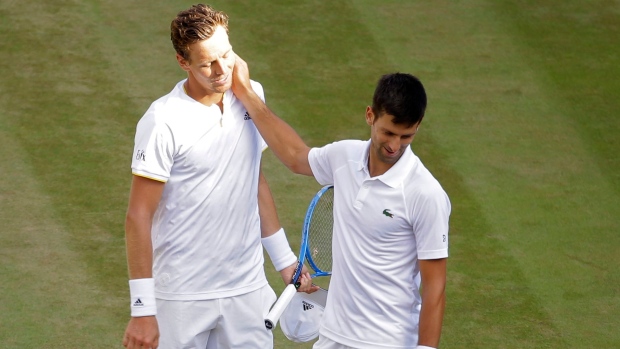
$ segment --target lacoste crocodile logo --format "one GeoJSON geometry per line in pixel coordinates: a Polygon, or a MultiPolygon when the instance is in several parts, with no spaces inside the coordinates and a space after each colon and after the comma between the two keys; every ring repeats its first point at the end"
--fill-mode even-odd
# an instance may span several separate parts
{"type": "Polygon", "coordinates": [[[389,209],[384,209],[382,213],[386,216],[392,218],[393,218],[394,215],[391,213],[389,209]]]}

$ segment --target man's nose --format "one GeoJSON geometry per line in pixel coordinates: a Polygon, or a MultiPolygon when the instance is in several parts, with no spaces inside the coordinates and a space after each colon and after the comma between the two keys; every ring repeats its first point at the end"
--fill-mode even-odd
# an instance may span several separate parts
{"type": "Polygon", "coordinates": [[[401,146],[400,137],[395,136],[390,139],[389,144],[390,150],[393,152],[397,151],[400,147],[401,146]]]}
{"type": "Polygon", "coordinates": [[[225,60],[221,59],[218,59],[217,62],[215,70],[215,73],[218,75],[223,75],[229,72],[230,69],[229,68],[226,64],[225,60]]]}

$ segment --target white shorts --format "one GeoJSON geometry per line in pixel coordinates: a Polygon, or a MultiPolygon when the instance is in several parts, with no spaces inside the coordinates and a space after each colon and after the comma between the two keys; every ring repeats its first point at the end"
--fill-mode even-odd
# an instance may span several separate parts
{"type": "Polygon", "coordinates": [[[267,285],[259,290],[233,297],[209,300],[193,301],[174,301],[157,299],[157,318],[160,332],[159,349],[259,349],[273,349],[273,336],[271,331],[266,329],[264,319],[270,308],[277,298],[271,286],[267,285]]]}
{"type": "Polygon", "coordinates": [[[343,345],[325,337],[319,335],[319,340],[313,345],[312,349],[355,349],[355,348],[343,345]]]}

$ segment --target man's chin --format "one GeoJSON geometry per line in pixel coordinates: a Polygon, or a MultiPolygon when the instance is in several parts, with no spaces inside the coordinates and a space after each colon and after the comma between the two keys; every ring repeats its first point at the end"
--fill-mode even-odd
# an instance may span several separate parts
{"type": "Polygon", "coordinates": [[[398,154],[390,155],[392,156],[388,155],[385,154],[381,157],[383,162],[387,164],[395,164],[400,158],[402,154],[403,153],[396,153],[398,154]]]}
{"type": "Polygon", "coordinates": [[[214,90],[218,92],[219,93],[223,93],[231,89],[232,85],[232,83],[225,83],[227,84],[216,86],[214,86],[214,90]]]}

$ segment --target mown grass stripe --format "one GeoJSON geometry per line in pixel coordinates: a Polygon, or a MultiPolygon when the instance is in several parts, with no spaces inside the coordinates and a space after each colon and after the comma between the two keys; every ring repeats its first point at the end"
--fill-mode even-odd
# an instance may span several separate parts
{"type": "Polygon", "coordinates": [[[538,218],[550,220],[546,227],[554,233],[545,235],[553,249],[532,249],[530,253],[544,260],[541,264],[548,268],[532,268],[531,273],[535,285],[546,298],[546,306],[554,317],[554,322],[561,325],[576,347],[617,347],[620,343],[619,318],[609,316],[620,311],[620,234],[620,225],[616,217],[620,216],[620,163],[618,159],[620,121],[615,115],[620,103],[615,96],[620,89],[620,81],[610,77],[617,75],[620,56],[620,47],[616,44],[620,20],[620,11],[608,1],[554,1],[541,4],[532,1],[520,2],[511,1],[500,4],[494,3],[498,15],[511,22],[511,32],[518,38],[524,61],[541,72],[539,79],[543,92],[550,100],[550,113],[561,115],[560,123],[570,126],[564,145],[555,142],[558,136],[540,138],[543,143],[555,143],[558,147],[554,155],[547,158],[547,166],[562,170],[537,187],[537,192],[545,197],[538,213],[538,218]],[[547,183],[557,183],[554,189],[547,183]]]}
{"type": "MultiPolygon", "coordinates": [[[[65,1],[36,4],[37,13],[23,12],[24,3],[3,3],[2,10],[8,19],[1,30],[11,38],[8,42],[12,49],[2,51],[3,61],[20,63],[20,69],[7,70],[1,81],[2,89],[8,92],[8,97],[3,99],[4,121],[9,137],[2,137],[4,149],[14,149],[14,167],[5,171],[10,177],[3,182],[9,185],[18,179],[23,193],[14,197],[15,202],[6,213],[16,220],[16,229],[27,244],[8,243],[10,274],[22,273],[21,278],[5,285],[12,291],[9,311],[3,314],[3,319],[11,323],[6,346],[18,348],[43,346],[57,348],[98,347],[112,347],[120,344],[125,319],[128,308],[126,304],[126,279],[122,226],[128,180],[119,180],[121,162],[115,159],[126,144],[125,130],[110,115],[123,116],[122,101],[106,79],[109,66],[101,57],[96,28],[98,19],[87,4],[65,1]],[[24,161],[24,172],[16,171],[20,161],[24,161]]],[[[14,242],[15,236],[2,235],[14,242]]]]}
{"type": "Polygon", "coordinates": [[[30,163],[31,159],[15,136],[16,130],[11,119],[24,116],[14,110],[4,96],[0,101],[0,137],[3,150],[0,154],[0,171],[3,175],[0,184],[0,220],[2,224],[0,235],[0,278],[2,282],[2,291],[0,295],[0,344],[1,348],[32,348],[41,347],[64,348],[77,348],[93,341],[99,347],[111,347],[119,342],[110,337],[102,335],[114,324],[106,314],[115,312],[117,307],[107,293],[96,287],[94,277],[82,263],[80,254],[72,249],[72,236],[61,218],[56,215],[52,198],[45,190],[30,163]]]}

